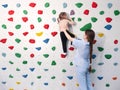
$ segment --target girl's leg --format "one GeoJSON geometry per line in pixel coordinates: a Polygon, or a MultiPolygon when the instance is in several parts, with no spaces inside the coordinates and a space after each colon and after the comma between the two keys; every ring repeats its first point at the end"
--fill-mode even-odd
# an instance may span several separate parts
{"type": "Polygon", "coordinates": [[[62,44],[63,52],[66,53],[67,53],[67,39],[64,33],[65,32],[60,32],[60,35],[62,44]]]}

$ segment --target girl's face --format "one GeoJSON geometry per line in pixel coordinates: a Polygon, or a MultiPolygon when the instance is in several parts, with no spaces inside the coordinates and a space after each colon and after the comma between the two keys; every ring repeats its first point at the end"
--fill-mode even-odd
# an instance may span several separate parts
{"type": "Polygon", "coordinates": [[[67,19],[67,15],[64,15],[63,18],[66,19],[67,19]]]}

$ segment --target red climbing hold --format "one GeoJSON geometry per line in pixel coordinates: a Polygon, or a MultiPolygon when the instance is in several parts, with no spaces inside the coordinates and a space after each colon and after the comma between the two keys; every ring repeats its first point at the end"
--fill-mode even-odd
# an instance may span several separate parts
{"type": "Polygon", "coordinates": [[[51,34],[53,37],[57,35],[57,32],[51,32],[51,34]]]}
{"type": "Polygon", "coordinates": [[[118,40],[114,40],[114,44],[118,44],[118,40]]]}
{"type": "Polygon", "coordinates": [[[43,14],[43,10],[38,10],[38,14],[43,14]]]}
{"type": "Polygon", "coordinates": [[[84,12],[85,15],[88,15],[89,14],[89,10],[87,8],[84,12]]]}
{"type": "Polygon", "coordinates": [[[36,3],[30,3],[29,6],[31,7],[35,7],[36,5],[36,3]]]}
{"type": "Polygon", "coordinates": [[[34,25],[32,23],[30,26],[30,29],[34,29],[34,25]]]}
{"type": "Polygon", "coordinates": [[[104,20],[106,20],[106,22],[110,23],[112,20],[112,18],[108,17],[104,20]]]}
{"type": "Polygon", "coordinates": [[[74,49],[74,47],[70,47],[69,50],[73,51],[74,49]]]}
{"type": "Polygon", "coordinates": [[[50,28],[49,27],[49,24],[45,24],[44,27],[46,29],[50,28]]]}
{"type": "Polygon", "coordinates": [[[7,19],[9,20],[7,21],[13,21],[13,18],[11,17],[7,19]]]}
{"type": "Polygon", "coordinates": [[[34,45],[35,41],[34,39],[30,39],[29,41],[32,45],[33,43],[34,45]]]}
{"type": "Polygon", "coordinates": [[[93,2],[92,4],[92,8],[97,8],[97,6],[98,6],[96,2],[93,2]]]}
{"type": "Polygon", "coordinates": [[[13,15],[14,14],[14,10],[9,10],[8,13],[9,15],[13,15]]]}
{"type": "Polygon", "coordinates": [[[13,50],[14,46],[9,46],[8,48],[11,50],[13,50]]]}
{"type": "Polygon", "coordinates": [[[64,58],[68,55],[65,54],[61,54],[61,58],[64,58]]]}
{"type": "Polygon", "coordinates": [[[6,43],[7,39],[5,38],[3,39],[1,39],[0,42],[5,43],[6,43]]]}
{"type": "Polygon", "coordinates": [[[33,58],[35,56],[32,52],[32,54],[30,54],[30,57],[33,58]]]}
{"type": "Polygon", "coordinates": [[[8,32],[9,36],[13,36],[15,34],[12,32],[8,32]]]}
{"type": "Polygon", "coordinates": [[[27,22],[28,21],[28,17],[22,17],[23,22],[27,22]]]}
{"type": "Polygon", "coordinates": [[[24,32],[23,34],[24,36],[28,35],[28,32],[24,32]]]}

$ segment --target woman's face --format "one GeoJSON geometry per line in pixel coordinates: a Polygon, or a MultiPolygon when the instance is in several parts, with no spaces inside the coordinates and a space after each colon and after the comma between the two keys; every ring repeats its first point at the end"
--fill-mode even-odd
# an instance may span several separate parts
{"type": "Polygon", "coordinates": [[[84,33],[83,39],[84,38],[86,41],[88,39],[86,34],[84,33]]]}

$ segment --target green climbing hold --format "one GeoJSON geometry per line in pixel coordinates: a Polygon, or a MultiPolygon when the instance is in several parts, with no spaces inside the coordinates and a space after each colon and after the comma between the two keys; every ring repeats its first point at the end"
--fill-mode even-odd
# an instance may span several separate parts
{"type": "Polygon", "coordinates": [[[98,51],[102,52],[104,49],[103,47],[97,47],[98,51]]]}
{"type": "Polygon", "coordinates": [[[43,54],[44,57],[47,58],[49,57],[49,54],[43,54]]]}
{"type": "Polygon", "coordinates": [[[96,71],[97,70],[93,69],[92,68],[91,73],[95,73],[96,71]]]}
{"type": "Polygon", "coordinates": [[[21,25],[19,24],[15,26],[16,29],[20,29],[21,27],[21,25]]]}
{"type": "Polygon", "coordinates": [[[54,66],[56,65],[56,62],[54,61],[52,61],[51,65],[54,66]]]}
{"type": "Polygon", "coordinates": [[[21,63],[25,64],[29,63],[25,60],[21,63]]]}
{"type": "Polygon", "coordinates": [[[3,29],[7,29],[7,27],[4,23],[2,26],[3,29]]]}
{"type": "Polygon", "coordinates": [[[94,22],[98,21],[97,20],[97,18],[95,17],[91,17],[91,21],[94,22]]]}
{"type": "Polygon", "coordinates": [[[39,17],[37,18],[38,22],[41,22],[43,20],[41,19],[43,18],[39,17]]]}
{"type": "Polygon", "coordinates": [[[46,8],[50,6],[50,3],[48,2],[46,2],[45,5],[46,8]]]}
{"type": "Polygon", "coordinates": [[[79,8],[80,8],[84,5],[81,3],[76,3],[75,5],[79,8]]]}
{"type": "Polygon", "coordinates": [[[56,49],[56,47],[54,45],[52,48],[52,51],[55,51],[56,49]]]}
{"type": "Polygon", "coordinates": [[[70,66],[73,66],[73,62],[70,62],[70,66]]]}
{"type": "Polygon", "coordinates": [[[37,76],[37,79],[41,79],[41,76],[37,76]]]}
{"type": "Polygon", "coordinates": [[[78,22],[82,21],[82,19],[80,18],[78,18],[78,22]]]}
{"type": "Polygon", "coordinates": [[[99,14],[102,15],[104,14],[104,11],[100,11],[99,14]]]}
{"type": "Polygon", "coordinates": [[[17,58],[21,58],[21,54],[19,53],[15,53],[15,55],[17,58]]]}
{"type": "Polygon", "coordinates": [[[29,48],[25,47],[22,49],[26,50],[29,48]]]}
{"type": "Polygon", "coordinates": [[[85,25],[81,28],[80,29],[81,31],[85,31],[91,29],[92,28],[92,24],[90,23],[89,23],[85,25]]]}
{"type": "Polygon", "coordinates": [[[23,10],[23,12],[26,16],[28,13],[28,11],[27,10],[23,10]]]}
{"type": "Polygon", "coordinates": [[[64,69],[61,71],[65,73],[66,71],[66,69],[64,69]]]}
{"type": "Polygon", "coordinates": [[[117,16],[120,14],[120,11],[118,10],[114,10],[114,15],[117,16]]]}
{"type": "Polygon", "coordinates": [[[108,83],[107,82],[106,87],[110,87],[110,84],[108,83]]]}
{"type": "Polygon", "coordinates": [[[53,76],[52,75],[51,79],[55,79],[57,77],[53,76]]]}
{"type": "Polygon", "coordinates": [[[20,44],[21,40],[17,38],[15,40],[18,44],[19,42],[20,44]]]}
{"type": "Polygon", "coordinates": [[[112,55],[110,54],[105,54],[105,58],[107,59],[111,59],[112,57],[112,55]]]}
{"type": "Polygon", "coordinates": [[[10,61],[9,62],[10,64],[14,64],[14,62],[10,61]]]}
{"type": "Polygon", "coordinates": [[[37,64],[40,65],[43,63],[40,61],[38,61],[37,64]]]}
{"type": "Polygon", "coordinates": [[[55,14],[56,14],[56,10],[52,10],[52,13],[55,14]]]}
{"type": "Polygon", "coordinates": [[[9,78],[14,78],[13,75],[12,76],[10,73],[9,78]]]}
{"type": "Polygon", "coordinates": [[[75,19],[75,17],[72,17],[73,22],[75,19]]]}
{"type": "Polygon", "coordinates": [[[16,68],[16,71],[20,71],[20,69],[18,68],[16,68]]]}

